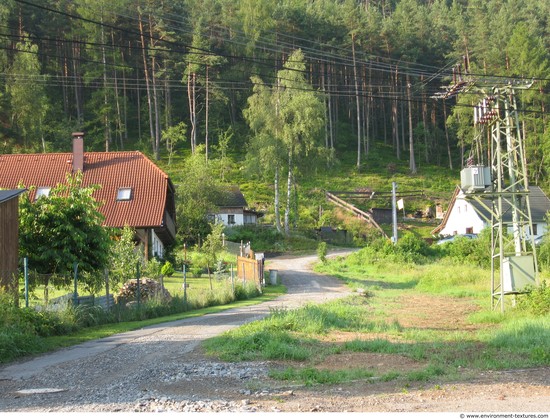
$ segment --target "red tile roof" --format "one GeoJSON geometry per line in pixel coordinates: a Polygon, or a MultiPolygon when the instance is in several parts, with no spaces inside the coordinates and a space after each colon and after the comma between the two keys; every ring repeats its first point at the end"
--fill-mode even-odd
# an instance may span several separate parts
{"type": "MultiPolygon", "coordinates": [[[[167,199],[167,193],[172,189],[169,177],[141,152],[84,152],[83,186],[96,184],[102,187],[93,194],[97,200],[104,203],[100,209],[106,218],[105,225],[112,227],[121,227],[128,225],[135,228],[144,227],[157,227],[162,225],[167,199]],[[132,188],[132,198],[128,201],[117,201],[117,190],[125,187],[132,188]]],[[[35,186],[53,187],[59,183],[65,183],[66,173],[72,171],[72,153],[50,153],[48,154],[26,154],[0,155],[0,188],[17,188],[20,182],[26,187],[35,186]]],[[[29,198],[34,199],[35,190],[29,198]]]]}

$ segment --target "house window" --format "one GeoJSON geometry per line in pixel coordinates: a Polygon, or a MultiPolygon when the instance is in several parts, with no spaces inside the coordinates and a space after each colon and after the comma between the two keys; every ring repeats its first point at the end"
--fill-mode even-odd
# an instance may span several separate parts
{"type": "Polygon", "coordinates": [[[229,214],[228,217],[228,224],[230,225],[235,224],[235,215],[233,214],[229,214]]]}
{"type": "Polygon", "coordinates": [[[466,230],[466,234],[471,234],[475,233],[473,231],[473,227],[467,227],[466,230]]]}
{"type": "Polygon", "coordinates": [[[35,200],[37,200],[41,197],[48,197],[50,193],[51,189],[50,187],[38,187],[36,191],[35,200]]]}
{"type": "Polygon", "coordinates": [[[532,235],[535,236],[538,234],[538,228],[537,230],[538,224],[532,224],[532,235]]]}
{"type": "Polygon", "coordinates": [[[117,201],[129,201],[132,197],[132,188],[119,188],[117,192],[117,201]]]}

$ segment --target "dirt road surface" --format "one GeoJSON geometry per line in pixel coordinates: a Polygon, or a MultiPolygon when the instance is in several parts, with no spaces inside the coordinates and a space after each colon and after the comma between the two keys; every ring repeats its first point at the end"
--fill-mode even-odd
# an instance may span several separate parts
{"type": "MultiPolygon", "coordinates": [[[[206,357],[199,344],[205,339],[267,315],[274,308],[293,308],[308,302],[321,302],[347,295],[351,292],[335,278],[314,274],[308,268],[316,257],[282,258],[272,259],[268,268],[278,270],[280,279],[288,287],[288,293],[276,300],[250,307],[228,310],[221,313],[161,324],[87,343],[0,367],[0,412],[7,412],[317,412],[418,412],[427,411],[460,412],[550,412],[550,368],[470,374],[465,367],[464,379],[456,382],[436,382],[413,385],[400,381],[383,382],[361,381],[333,386],[294,386],[271,380],[268,376],[269,369],[284,367],[281,363],[271,362],[226,363],[206,357]]],[[[336,365],[369,365],[381,372],[397,368],[406,370],[422,367],[405,357],[380,354],[341,354],[325,360],[325,368],[332,368],[336,365]]]]}

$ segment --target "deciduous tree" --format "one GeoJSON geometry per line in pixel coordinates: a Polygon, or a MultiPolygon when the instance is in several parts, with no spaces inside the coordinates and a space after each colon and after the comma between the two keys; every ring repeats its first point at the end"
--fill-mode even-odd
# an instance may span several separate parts
{"type": "Polygon", "coordinates": [[[279,168],[286,166],[287,171],[286,200],[284,222],[285,233],[289,235],[290,227],[291,193],[296,179],[295,172],[303,165],[313,165],[318,152],[322,149],[325,112],[322,96],[307,81],[305,75],[305,59],[301,50],[297,50],[290,55],[283,68],[277,74],[277,83],[270,88],[263,87],[260,79],[252,79],[257,85],[254,93],[249,99],[247,108],[244,113],[250,127],[256,134],[251,141],[258,143],[250,150],[260,152],[259,156],[249,155],[249,158],[261,157],[258,161],[275,167],[275,207],[277,211],[279,205],[278,198],[279,168]],[[262,155],[271,157],[262,160],[262,155]]]}
{"type": "Polygon", "coordinates": [[[83,274],[86,287],[92,292],[98,291],[103,283],[102,270],[107,266],[111,242],[109,230],[103,226],[104,216],[98,211],[100,204],[92,195],[96,187],[82,187],[82,173],[67,175],[66,184],[59,184],[51,190],[49,196],[42,196],[34,202],[30,201],[28,193],[21,198],[19,219],[20,227],[20,253],[22,257],[28,257],[30,268],[40,274],[43,285],[62,286],[70,285],[72,279],[71,274],[75,263],[78,264],[78,271],[83,274]]]}
{"type": "Polygon", "coordinates": [[[214,213],[216,209],[216,205],[219,201],[223,193],[223,189],[219,181],[212,171],[210,163],[205,164],[205,156],[204,145],[197,145],[195,153],[188,157],[185,164],[182,175],[182,179],[177,188],[178,201],[177,208],[177,217],[180,227],[178,230],[179,239],[183,242],[189,244],[198,242],[200,237],[204,238],[209,233],[210,229],[208,221],[208,215],[214,213]]]}

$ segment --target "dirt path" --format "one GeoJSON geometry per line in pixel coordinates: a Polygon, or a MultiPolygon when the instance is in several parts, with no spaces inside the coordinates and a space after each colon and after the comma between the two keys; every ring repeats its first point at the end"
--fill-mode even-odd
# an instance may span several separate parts
{"type": "MultiPolygon", "coordinates": [[[[550,412],[550,369],[497,372],[474,375],[465,373],[465,380],[450,383],[431,382],[413,387],[402,381],[382,382],[357,382],[334,386],[305,387],[285,385],[267,378],[267,371],[278,364],[267,362],[229,364],[206,358],[200,348],[200,343],[205,339],[268,314],[271,308],[296,307],[310,301],[319,302],[347,295],[350,291],[334,278],[310,273],[308,266],[316,257],[275,258],[268,268],[278,270],[283,283],[288,287],[288,293],[277,300],[259,305],[150,327],[73,347],[27,361],[0,367],[0,411],[23,411],[32,412],[55,411],[268,411],[304,412],[315,411],[348,412],[355,411],[427,411],[550,412]]],[[[369,366],[381,373],[393,369],[408,370],[424,367],[406,357],[381,354],[341,354],[325,359],[320,367],[333,368],[337,365],[356,365],[369,366]]],[[[461,319],[471,309],[466,305],[456,308],[457,323],[453,327],[462,327],[461,319]]],[[[354,335],[340,334],[328,336],[333,340],[353,339],[354,335]]],[[[437,327],[450,327],[438,319],[437,327]]],[[[422,310],[416,310],[417,317],[422,319],[422,310]]],[[[419,307],[419,301],[410,301],[413,306],[419,307]]]]}

